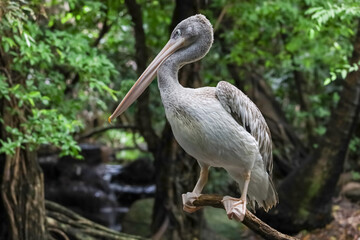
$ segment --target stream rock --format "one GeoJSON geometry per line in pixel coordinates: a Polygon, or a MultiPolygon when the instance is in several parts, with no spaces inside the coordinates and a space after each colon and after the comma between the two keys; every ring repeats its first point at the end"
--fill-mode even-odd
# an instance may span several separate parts
{"type": "Polygon", "coordinates": [[[358,182],[349,182],[343,186],[341,192],[341,194],[350,200],[354,202],[359,202],[360,200],[360,183],[358,182]]]}
{"type": "Polygon", "coordinates": [[[130,163],[125,166],[116,174],[112,177],[110,186],[119,201],[126,206],[130,206],[134,202],[139,199],[150,197],[153,197],[155,192],[155,170],[153,164],[150,159],[144,158],[139,159],[130,163]]]}
{"type": "Polygon", "coordinates": [[[125,166],[121,172],[113,178],[113,182],[117,182],[122,183],[134,185],[143,185],[154,184],[155,182],[155,169],[153,164],[151,160],[147,158],[140,158],[133,162],[132,162],[125,166]]]}

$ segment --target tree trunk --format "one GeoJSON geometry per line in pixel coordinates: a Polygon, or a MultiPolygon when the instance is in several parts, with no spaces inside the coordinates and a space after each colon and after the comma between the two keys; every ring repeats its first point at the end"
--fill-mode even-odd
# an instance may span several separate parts
{"type": "MultiPolygon", "coordinates": [[[[29,150],[27,145],[20,147],[15,147],[15,155],[5,155],[4,172],[2,173],[1,194],[2,200],[9,224],[9,238],[15,240],[38,240],[47,239],[48,236],[46,231],[44,197],[44,189],[43,174],[37,162],[35,153],[29,150]]],[[[17,106],[17,104],[11,104],[7,101],[3,99],[1,112],[4,122],[1,126],[1,135],[2,139],[12,138],[5,129],[5,126],[21,129],[21,121],[19,116],[11,113],[13,106],[17,106]]],[[[25,110],[17,109],[19,115],[23,115],[25,110]]]]}
{"type": "MultiPolygon", "coordinates": [[[[10,227],[9,226],[9,222],[4,220],[5,221],[0,221],[0,239],[9,239],[8,234],[9,236],[9,231],[10,227]]],[[[0,185],[2,185],[2,175],[4,171],[5,160],[6,158],[5,154],[0,154],[0,185]]],[[[7,215],[5,210],[3,202],[2,197],[0,197],[0,219],[7,219],[7,215]]]]}
{"type": "MultiPolygon", "coordinates": [[[[320,146],[312,156],[300,167],[293,172],[280,186],[279,191],[280,205],[269,215],[262,216],[274,227],[282,231],[290,233],[299,231],[303,229],[310,229],[318,227],[322,227],[328,222],[331,217],[332,195],[333,197],[336,189],[336,184],[342,171],[349,142],[356,126],[358,116],[360,109],[360,70],[349,73],[344,82],[338,105],[333,111],[331,115],[331,119],[328,125],[326,133],[321,140],[320,146]]],[[[356,37],[354,43],[354,48],[351,60],[351,64],[360,62],[360,25],[359,23],[356,37]]]]}
{"type": "MultiPolygon", "coordinates": [[[[135,61],[137,65],[137,73],[139,77],[147,66],[148,58],[145,33],[143,27],[143,21],[142,16],[141,7],[136,1],[130,0],[125,0],[125,3],[134,24],[135,42],[135,61]]],[[[148,150],[154,154],[157,150],[159,139],[152,127],[151,118],[151,112],[149,106],[149,89],[146,89],[142,95],[138,98],[135,120],[140,132],[145,139],[148,146],[148,150]]]]}
{"type": "Polygon", "coordinates": [[[152,226],[153,232],[160,236],[159,231],[166,223],[168,225],[166,235],[171,239],[200,239],[201,231],[202,213],[198,212],[191,214],[186,214],[182,209],[182,203],[181,194],[192,190],[195,185],[198,173],[196,170],[198,169],[197,162],[183,151],[174,138],[170,126],[167,124],[163,135],[158,154],[155,159],[156,175],[156,181],[157,191],[155,197],[155,203],[153,217],[153,222],[152,226]]]}

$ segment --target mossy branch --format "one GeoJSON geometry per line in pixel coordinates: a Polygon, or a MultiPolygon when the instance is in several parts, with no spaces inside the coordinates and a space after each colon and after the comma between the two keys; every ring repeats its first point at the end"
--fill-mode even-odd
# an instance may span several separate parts
{"type": "MultiPolygon", "coordinates": [[[[252,230],[253,231],[261,236],[266,239],[273,240],[296,240],[297,238],[281,233],[271,227],[265,223],[263,222],[252,213],[250,211],[246,210],[245,218],[244,219],[242,223],[252,230]]],[[[223,197],[224,196],[217,195],[205,194],[200,196],[198,199],[193,202],[193,205],[198,207],[203,206],[211,206],[217,208],[224,208],[222,201],[223,197]]]]}

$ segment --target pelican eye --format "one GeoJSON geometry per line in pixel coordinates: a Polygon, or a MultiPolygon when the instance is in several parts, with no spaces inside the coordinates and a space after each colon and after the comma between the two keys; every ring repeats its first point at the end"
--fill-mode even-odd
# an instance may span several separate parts
{"type": "Polygon", "coordinates": [[[174,37],[179,37],[181,34],[181,30],[179,29],[177,29],[174,34],[174,37]]]}

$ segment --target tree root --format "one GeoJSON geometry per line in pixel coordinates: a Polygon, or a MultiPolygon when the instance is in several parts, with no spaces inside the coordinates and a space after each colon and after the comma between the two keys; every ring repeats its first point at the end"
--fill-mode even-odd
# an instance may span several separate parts
{"type": "MultiPolygon", "coordinates": [[[[242,223],[245,225],[250,229],[261,236],[266,239],[273,240],[296,240],[297,238],[281,233],[271,227],[265,223],[263,222],[252,213],[248,210],[246,210],[245,218],[244,219],[242,223]]],[[[203,206],[211,206],[217,208],[224,208],[222,201],[223,197],[224,196],[208,194],[203,194],[205,195],[200,195],[197,200],[193,201],[193,205],[198,207],[203,206]]]]}
{"type": "Polygon", "coordinates": [[[66,208],[60,205],[50,201],[46,201],[45,204],[47,217],[46,217],[48,229],[53,238],[58,239],[66,240],[70,239],[79,240],[96,240],[100,239],[107,240],[143,240],[144,238],[123,233],[120,233],[86,219],[66,208]]]}

